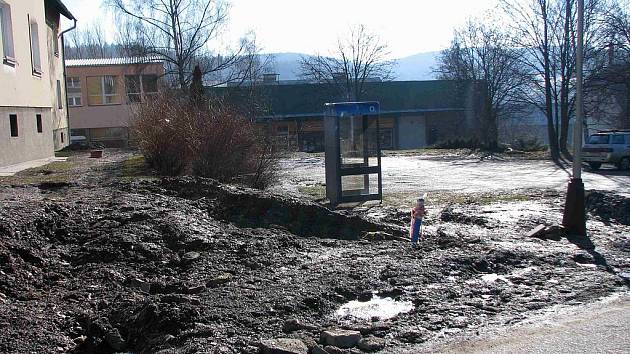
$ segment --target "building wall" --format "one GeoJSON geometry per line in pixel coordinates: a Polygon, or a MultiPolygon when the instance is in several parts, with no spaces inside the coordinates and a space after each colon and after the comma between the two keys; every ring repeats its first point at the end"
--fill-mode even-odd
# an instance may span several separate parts
{"type": "MultiPolygon", "coordinates": [[[[383,149],[412,149],[423,148],[444,141],[456,139],[469,139],[478,138],[478,129],[469,129],[468,119],[474,119],[475,113],[468,109],[457,109],[452,111],[419,113],[413,114],[401,113],[397,114],[389,113],[379,118],[383,149]]],[[[324,129],[322,117],[289,119],[258,124],[261,129],[266,129],[275,136],[279,145],[293,150],[298,149],[304,151],[323,151],[324,129]]]]}
{"type": "Polygon", "coordinates": [[[46,24],[43,0],[2,0],[10,5],[11,9],[14,49],[17,63],[14,67],[4,64],[0,64],[0,83],[2,83],[2,95],[0,95],[0,106],[25,107],[51,108],[51,89],[49,81],[49,59],[47,53],[48,45],[46,35],[46,24]],[[31,60],[29,18],[33,19],[38,23],[39,33],[39,42],[41,61],[43,72],[39,77],[33,74],[31,60]]]}
{"type": "Polygon", "coordinates": [[[53,156],[53,140],[51,139],[52,127],[51,110],[47,108],[13,107],[0,107],[0,131],[3,135],[0,139],[0,166],[4,166],[16,164],[27,161],[46,158],[53,156]],[[10,137],[10,123],[9,114],[16,114],[18,118],[18,137],[10,137]],[[37,132],[36,114],[42,114],[42,133],[37,132]]]}
{"type": "MultiPolygon", "coordinates": [[[[52,88],[52,81],[57,77],[62,76],[63,64],[62,59],[51,56],[53,48],[47,34],[47,23],[43,0],[3,0],[11,8],[11,23],[15,61],[13,66],[0,61],[0,165],[7,165],[54,156],[53,130],[66,125],[58,112],[53,113],[54,92],[52,88]],[[41,70],[41,75],[34,74],[31,57],[30,30],[29,20],[36,22],[38,27],[41,70]],[[18,114],[19,136],[14,138],[10,136],[9,114],[18,114]],[[36,133],[35,114],[42,114],[42,133],[36,133]]],[[[65,89],[61,79],[62,91],[65,89]]],[[[59,18],[57,13],[57,24],[59,18]]]]}
{"type": "Polygon", "coordinates": [[[132,107],[130,105],[122,104],[116,104],[114,105],[94,106],[84,105],[80,107],[70,107],[70,114],[71,128],[76,129],[118,127],[128,127],[131,125],[132,111],[132,107]]]}
{"type": "Polygon", "coordinates": [[[69,106],[70,127],[74,135],[83,135],[93,142],[100,142],[110,146],[123,146],[128,143],[129,133],[128,129],[132,123],[134,103],[129,103],[126,97],[125,75],[145,75],[154,74],[160,77],[164,74],[163,64],[126,65],[92,66],[67,66],[66,77],[79,77],[81,84],[81,107],[69,106]],[[120,104],[90,105],[88,100],[87,77],[117,76],[117,89],[121,96],[120,104]]]}
{"type": "Polygon", "coordinates": [[[60,17],[58,13],[50,10],[46,12],[47,19],[45,27],[41,27],[40,32],[43,36],[43,29],[46,29],[46,40],[48,44],[47,54],[48,58],[49,83],[51,95],[50,95],[52,111],[52,117],[53,137],[55,150],[59,150],[64,148],[69,145],[69,126],[66,95],[64,72],[63,50],[61,41],[59,37],[60,17]],[[57,51],[55,51],[54,43],[57,43],[57,51]]]}
{"type": "Polygon", "coordinates": [[[469,139],[478,138],[478,129],[472,129],[466,124],[467,118],[470,114],[469,110],[463,110],[465,111],[436,112],[428,113],[426,117],[426,135],[427,133],[426,144],[429,146],[441,142],[457,139],[469,139]]]}
{"type": "Polygon", "coordinates": [[[426,138],[426,116],[418,115],[414,115],[410,116],[402,116],[397,118],[397,149],[412,149],[425,147],[427,145],[426,138]]]}
{"type": "MultiPolygon", "coordinates": [[[[322,117],[309,117],[307,118],[299,118],[276,121],[257,123],[257,128],[263,130],[275,137],[278,146],[289,150],[312,151],[323,151],[324,147],[324,123],[322,117]]],[[[382,117],[379,118],[381,135],[383,138],[385,146],[382,146],[383,149],[397,149],[397,125],[395,117],[382,117]]]]}

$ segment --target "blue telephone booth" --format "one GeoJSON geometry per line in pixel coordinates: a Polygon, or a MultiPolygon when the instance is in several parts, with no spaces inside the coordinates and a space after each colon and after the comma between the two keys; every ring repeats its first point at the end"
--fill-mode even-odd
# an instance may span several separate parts
{"type": "Polygon", "coordinates": [[[345,102],[341,103],[325,103],[325,116],[324,120],[325,138],[326,194],[333,208],[342,203],[358,202],[374,200],[382,200],[382,184],[380,134],[379,121],[379,102],[345,102]]]}

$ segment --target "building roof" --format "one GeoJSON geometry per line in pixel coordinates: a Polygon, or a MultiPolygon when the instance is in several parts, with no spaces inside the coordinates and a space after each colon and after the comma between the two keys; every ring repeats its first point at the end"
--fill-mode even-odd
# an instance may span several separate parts
{"type": "Polygon", "coordinates": [[[45,0],[46,4],[55,7],[59,13],[71,20],[76,20],[76,19],[63,3],[61,0],[45,0]]]}
{"type": "Polygon", "coordinates": [[[118,58],[109,58],[87,59],[70,59],[65,61],[66,67],[88,67],[103,66],[126,65],[148,64],[155,63],[161,63],[164,61],[158,57],[122,57],[118,58]]]}
{"type": "MultiPolygon", "coordinates": [[[[473,83],[444,80],[433,80],[431,81],[402,81],[374,82],[366,83],[365,93],[361,101],[379,101],[381,114],[395,113],[395,114],[431,112],[460,111],[466,109],[468,96],[467,91],[473,83]]],[[[323,115],[325,103],[345,101],[338,98],[336,91],[326,84],[297,84],[295,85],[265,85],[257,87],[256,95],[262,99],[264,109],[258,118],[273,119],[285,119],[303,117],[318,117],[323,115]]],[[[228,101],[236,101],[243,100],[247,95],[251,95],[251,87],[214,87],[206,90],[221,96],[226,97],[228,101]]]]}

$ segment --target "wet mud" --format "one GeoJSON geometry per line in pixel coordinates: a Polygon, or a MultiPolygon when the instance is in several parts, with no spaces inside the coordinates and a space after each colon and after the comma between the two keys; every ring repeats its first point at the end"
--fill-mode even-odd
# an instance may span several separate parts
{"type": "Polygon", "coordinates": [[[628,285],[617,273],[630,270],[629,228],[612,216],[606,224],[597,220],[611,198],[601,198],[589,224],[591,248],[564,238],[555,241],[526,237],[527,232],[536,225],[558,222],[558,200],[541,200],[538,208],[516,203],[501,206],[522,216],[506,222],[505,212],[478,205],[460,205],[430,216],[419,247],[412,250],[406,237],[408,218],[406,211],[380,208],[381,219],[372,217],[369,212],[333,212],[317,204],[294,198],[223,185],[207,179],[186,178],[134,181],[92,177],[58,188],[0,187],[0,352],[153,353],[258,353],[271,339],[297,339],[311,350],[321,341],[323,330],[347,329],[359,332],[363,343],[351,351],[396,351],[456,333],[476,333],[480,328],[517,322],[530,314],[557,304],[580,304],[626,289],[628,285]],[[406,306],[398,314],[353,316],[339,309],[381,299],[406,306]]]}

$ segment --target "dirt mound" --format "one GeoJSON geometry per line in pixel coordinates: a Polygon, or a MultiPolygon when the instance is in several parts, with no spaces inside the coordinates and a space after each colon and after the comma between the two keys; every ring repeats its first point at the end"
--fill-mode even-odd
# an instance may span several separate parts
{"type": "MultiPolygon", "coordinates": [[[[473,228],[455,223],[444,223],[434,230],[431,226],[416,249],[392,237],[408,230],[349,213],[341,214],[302,200],[234,187],[199,178],[171,178],[140,182],[116,181],[96,183],[87,188],[73,184],[65,188],[44,191],[34,185],[14,192],[16,197],[0,205],[0,323],[7,324],[0,333],[0,352],[152,353],[165,352],[256,353],[261,341],[289,336],[302,339],[311,349],[323,330],[343,327],[383,339],[388,350],[413,349],[405,346],[430,339],[447,328],[473,332],[482,326],[521,318],[527,311],[573,300],[584,301],[611,293],[620,284],[618,277],[593,268],[584,268],[559,249],[540,248],[517,232],[506,229],[473,228]],[[413,309],[389,320],[337,319],[337,310],[349,301],[366,301],[378,295],[414,305],[413,309]],[[286,327],[289,319],[295,319],[308,326],[286,327]]],[[[616,267],[627,258],[625,242],[607,253],[608,263],[616,267]]],[[[406,224],[408,214],[397,217],[406,224]]]]}
{"type": "Polygon", "coordinates": [[[473,225],[484,226],[488,225],[488,220],[485,218],[470,214],[461,212],[455,210],[453,206],[448,206],[443,209],[440,215],[440,220],[446,222],[450,222],[473,225]]]}
{"type": "Polygon", "coordinates": [[[587,211],[606,222],[615,222],[630,226],[630,199],[610,192],[602,191],[589,191],[585,202],[587,211]]]}
{"type": "Polygon", "coordinates": [[[385,232],[398,236],[403,236],[401,229],[390,225],[379,223],[361,216],[344,214],[330,210],[318,204],[293,197],[272,194],[242,187],[228,186],[209,179],[190,177],[182,178],[163,178],[159,187],[175,192],[180,197],[197,199],[202,197],[208,199],[208,211],[214,218],[234,223],[241,227],[262,227],[267,228],[279,225],[294,234],[303,237],[314,237],[353,240],[357,240],[364,234],[370,232],[385,232]]]}

